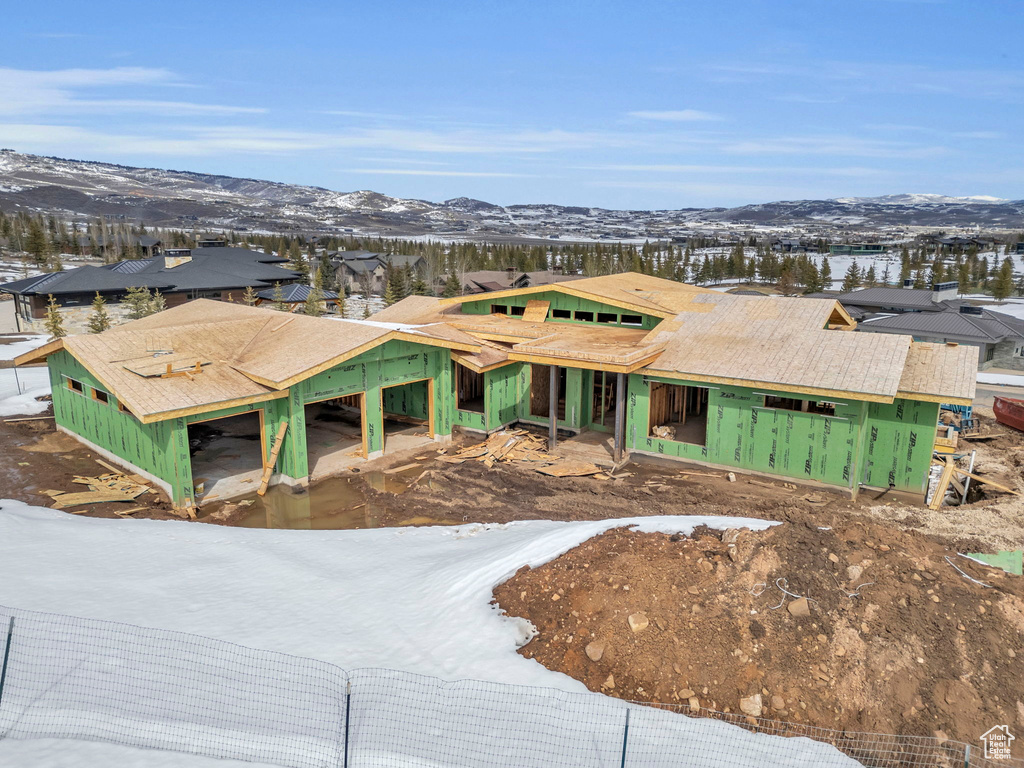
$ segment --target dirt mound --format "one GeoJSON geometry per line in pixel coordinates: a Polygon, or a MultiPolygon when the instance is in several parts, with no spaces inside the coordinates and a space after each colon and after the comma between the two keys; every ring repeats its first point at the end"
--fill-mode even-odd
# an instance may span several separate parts
{"type": "Polygon", "coordinates": [[[539,634],[519,652],[611,695],[640,701],[681,702],[726,711],[756,714],[759,695],[761,716],[836,729],[927,735],[939,733],[972,744],[995,723],[1024,727],[1024,584],[1021,579],[971,562],[940,543],[916,533],[898,531],[864,518],[846,519],[830,528],[820,521],[795,521],[763,532],[698,530],[693,537],[643,534],[620,528],[591,540],[538,569],[525,568],[495,590],[496,601],[508,614],[528,618],[539,634]],[[991,588],[982,587],[961,575],[947,559],[991,588]]]}

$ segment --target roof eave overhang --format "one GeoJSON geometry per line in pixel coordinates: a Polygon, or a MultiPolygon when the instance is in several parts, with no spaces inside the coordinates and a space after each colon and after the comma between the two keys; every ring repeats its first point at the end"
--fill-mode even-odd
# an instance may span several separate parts
{"type": "Polygon", "coordinates": [[[288,389],[284,389],[222,401],[207,403],[166,411],[141,415],[131,407],[130,403],[125,402],[141,423],[151,423],[206,413],[244,405],[260,403],[287,397],[290,393],[288,389]]]}
{"type": "Polygon", "coordinates": [[[867,402],[892,403],[897,396],[897,392],[893,394],[858,392],[784,384],[747,379],[743,379],[720,376],[688,374],[684,372],[666,371],[648,368],[638,372],[654,378],[752,388],[763,389],[772,392],[809,395],[822,397],[830,400],[841,398],[867,402]]]}
{"type": "Polygon", "coordinates": [[[675,316],[676,312],[633,303],[624,300],[614,299],[571,287],[572,283],[556,283],[488,292],[484,294],[439,299],[440,306],[459,305],[468,301],[492,300],[501,298],[535,294],[552,291],[581,298],[664,319],[675,316]]]}

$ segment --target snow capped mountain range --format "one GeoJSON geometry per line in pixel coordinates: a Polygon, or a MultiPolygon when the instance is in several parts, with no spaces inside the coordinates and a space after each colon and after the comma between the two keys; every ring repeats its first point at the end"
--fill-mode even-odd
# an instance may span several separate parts
{"type": "Polygon", "coordinates": [[[992,230],[1024,229],[1024,200],[1013,201],[984,196],[953,197],[931,194],[897,194],[871,198],[855,197],[774,202],[730,208],[634,211],[542,204],[501,206],[465,197],[435,203],[423,200],[398,198],[367,190],[338,192],[318,187],[183,171],[151,169],[23,154],[0,149],[0,209],[59,214],[71,218],[114,216],[162,227],[370,234],[399,237],[417,236],[488,239],[625,239],[669,237],[696,231],[724,231],[755,228],[792,229],[821,233],[839,227],[860,229],[977,227],[992,230]]]}

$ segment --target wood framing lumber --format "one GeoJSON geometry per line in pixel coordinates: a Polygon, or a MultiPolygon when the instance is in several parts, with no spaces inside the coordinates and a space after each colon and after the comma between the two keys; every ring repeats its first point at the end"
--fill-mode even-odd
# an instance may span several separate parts
{"type": "Polygon", "coordinates": [[[941,505],[953,474],[956,468],[951,458],[947,457],[946,462],[938,483],[933,494],[932,500],[929,504],[929,508],[936,511],[941,505]]]}
{"type": "Polygon", "coordinates": [[[1022,495],[1017,491],[1009,488],[994,481],[959,468],[954,468],[954,472],[973,479],[979,482],[987,484],[999,490],[1016,495],[1022,495]]]}
{"type": "Polygon", "coordinates": [[[265,495],[279,454],[283,444],[286,431],[287,432],[289,421],[283,421],[279,428],[269,456],[263,470],[260,486],[257,492],[259,496],[265,495]]]}
{"type": "Polygon", "coordinates": [[[54,507],[60,509],[66,508],[66,507],[109,502],[133,501],[134,497],[123,493],[112,491],[88,491],[79,493],[66,493],[54,498],[54,507]]]}

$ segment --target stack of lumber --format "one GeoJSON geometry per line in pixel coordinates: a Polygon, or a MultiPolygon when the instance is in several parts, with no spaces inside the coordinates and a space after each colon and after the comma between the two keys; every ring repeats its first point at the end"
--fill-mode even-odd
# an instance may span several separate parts
{"type": "Polygon", "coordinates": [[[490,468],[497,462],[509,463],[530,467],[543,474],[558,477],[598,476],[607,479],[600,467],[591,463],[562,458],[547,453],[545,440],[524,430],[509,430],[493,434],[484,442],[462,448],[450,456],[441,456],[440,460],[447,463],[458,464],[473,460],[478,461],[490,468]]]}
{"type": "Polygon", "coordinates": [[[67,492],[56,490],[42,491],[49,496],[54,500],[53,508],[60,509],[99,503],[114,502],[131,502],[139,496],[151,490],[143,477],[112,472],[94,477],[86,476],[75,476],[71,482],[85,486],[88,490],[77,492],[67,492]]]}

